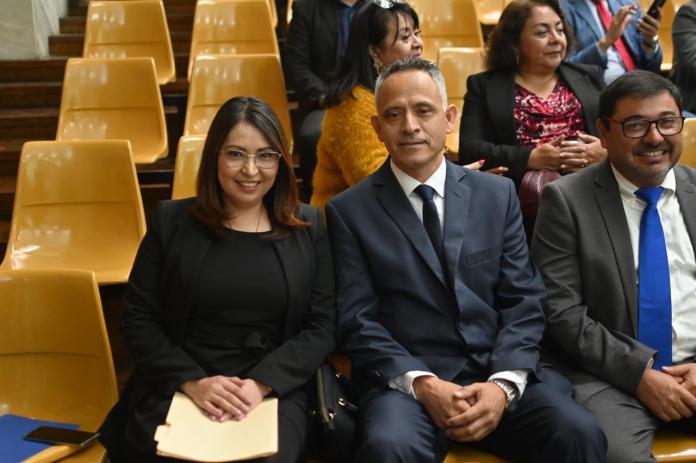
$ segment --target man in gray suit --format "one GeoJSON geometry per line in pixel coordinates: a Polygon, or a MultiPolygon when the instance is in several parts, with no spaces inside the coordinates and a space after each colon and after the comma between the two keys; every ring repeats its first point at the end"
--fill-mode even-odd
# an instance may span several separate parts
{"type": "Polygon", "coordinates": [[[541,270],[548,291],[547,324],[545,350],[575,386],[575,399],[595,414],[608,437],[610,462],[652,462],[651,447],[655,430],[667,422],[696,432],[696,362],[696,257],[696,170],[676,163],[681,155],[682,135],[681,98],[674,84],[648,71],[636,71],[620,77],[602,92],[597,126],[603,146],[608,150],[608,161],[549,184],[544,189],[531,252],[541,270]]]}

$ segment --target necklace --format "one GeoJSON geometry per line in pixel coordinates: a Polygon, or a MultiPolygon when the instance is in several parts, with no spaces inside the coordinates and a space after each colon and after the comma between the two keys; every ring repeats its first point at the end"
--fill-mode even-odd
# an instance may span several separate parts
{"type": "MultiPolygon", "coordinates": [[[[260,226],[261,222],[261,219],[265,211],[265,207],[262,207],[258,215],[256,226],[254,232],[258,234],[260,226]]],[[[225,222],[227,228],[234,230],[241,231],[246,231],[244,230],[240,230],[234,227],[234,223],[231,219],[227,219],[225,222]]]]}

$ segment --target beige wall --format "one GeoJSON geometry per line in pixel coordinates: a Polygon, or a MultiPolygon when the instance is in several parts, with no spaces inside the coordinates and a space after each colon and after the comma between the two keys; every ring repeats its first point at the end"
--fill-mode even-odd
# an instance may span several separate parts
{"type": "Polygon", "coordinates": [[[26,59],[47,57],[48,53],[48,37],[59,32],[59,18],[67,13],[67,0],[0,0],[0,10],[2,14],[0,18],[0,59],[26,59]]]}

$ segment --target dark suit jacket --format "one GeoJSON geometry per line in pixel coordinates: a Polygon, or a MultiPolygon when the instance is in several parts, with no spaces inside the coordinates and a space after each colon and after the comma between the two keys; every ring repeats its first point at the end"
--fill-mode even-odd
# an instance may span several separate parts
{"type": "Polygon", "coordinates": [[[671,79],[679,88],[684,101],[684,109],[693,113],[696,112],[696,0],[693,0],[679,8],[672,27],[672,33],[674,49],[674,58],[672,70],[671,79]]]}
{"type": "MultiPolygon", "coordinates": [[[[119,402],[111,412],[102,428],[102,440],[113,445],[121,439],[125,425],[133,408],[139,400],[155,391],[171,394],[184,382],[209,376],[181,347],[186,337],[187,321],[192,305],[192,286],[196,274],[209,246],[215,238],[203,224],[192,216],[190,210],[196,199],[162,202],[138,251],[130,277],[126,297],[127,307],[122,320],[123,339],[136,362],[136,370],[128,382],[119,402]]],[[[280,398],[305,384],[334,346],[334,321],[335,307],[333,273],[329,244],[320,212],[311,206],[301,205],[300,215],[311,226],[293,231],[290,236],[273,241],[287,282],[289,305],[283,332],[283,344],[266,355],[246,376],[268,384],[280,398]]]]}
{"type": "Polygon", "coordinates": [[[536,369],[539,343],[544,329],[543,302],[545,293],[539,273],[529,258],[517,198],[512,182],[500,177],[468,170],[448,162],[445,189],[444,245],[447,267],[444,271],[422,224],[396,179],[387,160],[374,174],[334,198],[325,208],[337,273],[338,334],[340,346],[352,359],[356,381],[366,387],[386,384],[389,379],[412,370],[431,371],[443,379],[451,380],[464,372],[474,382],[495,372],[514,369],[536,369]]]}
{"type": "MultiPolygon", "coordinates": [[[[560,370],[568,375],[582,395],[588,396],[610,384],[630,394],[635,394],[647,362],[655,351],[637,341],[637,280],[629,231],[617,184],[609,163],[606,161],[546,185],[543,194],[533,240],[532,254],[540,268],[548,290],[547,331],[548,351],[554,354],[560,370]]],[[[696,170],[678,164],[674,169],[676,177],[676,193],[692,244],[696,247],[696,170]]]]}
{"type": "MultiPolygon", "coordinates": [[[[570,26],[574,32],[576,43],[576,51],[570,50],[571,54],[568,57],[568,61],[574,63],[582,63],[598,65],[605,69],[607,64],[607,55],[600,53],[596,43],[604,37],[605,32],[595,20],[589,7],[584,0],[560,0],[560,5],[570,26]]],[[[626,27],[623,34],[628,50],[635,62],[637,68],[648,70],[659,73],[662,61],[662,51],[661,46],[652,57],[648,58],[642,45],[642,34],[637,28],[638,21],[643,15],[638,5],[638,11],[626,27]]],[[[607,0],[609,11],[614,15],[622,6],[630,4],[638,4],[633,0],[607,0]]]]}
{"type": "MultiPolygon", "coordinates": [[[[533,147],[519,145],[516,135],[516,125],[513,115],[515,100],[515,84],[513,72],[487,71],[469,77],[467,81],[467,92],[464,99],[463,113],[461,118],[459,156],[462,164],[468,164],[480,159],[486,159],[486,169],[503,165],[509,168],[509,175],[518,187],[527,168],[527,163],[533,147]]],[[[587,133],[597,136],[595,123],[598,113],[599,93],[604,86],[602,72],[598,67],[562,63],[558,69],[558,74],[576,96],[582,106],[587,133]]]]}
{"type": "Polygon", "coordinates": [[[335,69],[339,61],[339,28],[336,12],[339,7],[339,0],[301,0],[293,2],[293,16],[286,36],[285,60],[284,67],[286,71],[286,77],[297,94],[297,98],[302,106],[311,109],[315,106],[320,95],[325,94],[327,90],[327,85],[332,81],[332,73],[335,69]]]}

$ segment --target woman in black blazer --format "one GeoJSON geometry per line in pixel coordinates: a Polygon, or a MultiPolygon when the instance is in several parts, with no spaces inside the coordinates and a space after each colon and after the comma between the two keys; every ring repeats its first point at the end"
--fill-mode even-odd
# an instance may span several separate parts
{"type": "Polygon", "coordinates": [[[514,0],[504,10],[498,24],[489,37],[486,49],[485,63],[488,71],[469,76],[461,121],[459,154],[461,163],[467,164],[484,158],[486,169],[502,167],[502,172],[507,173],[519,187],[526,170],[546,170],[569,173],[603,159],[607,156],[596,135],[595,123],[598,112],[599,93],[604,86],[602,70],[597,66],[567,64],[563,62],[567,48],[572,46],[572,36],[556,0],[514,0]]]}
{"type": "Polygon", "coordinates": [[[102,439],[112,462],[172,461],[155,456],[154,430],[164,422],[172,396],[177,390],[187,394],[212,421],[243,420],[268,394],[279,397],[279,454],[259,461],[296,462],[302,452],[306,429],[307,397],[304,386],[334,346],[334,284],[330,248],[319,210],[298,202],[292,166],[281,126],[269,105],[255,98],[238,97],[227,101],[216,114],[205,142],[197,184],[197,198],[162,202],[139,249],[129,281],[122,327],[123,338],[137,365],[119,401],[102,426],[102,439]]]}

